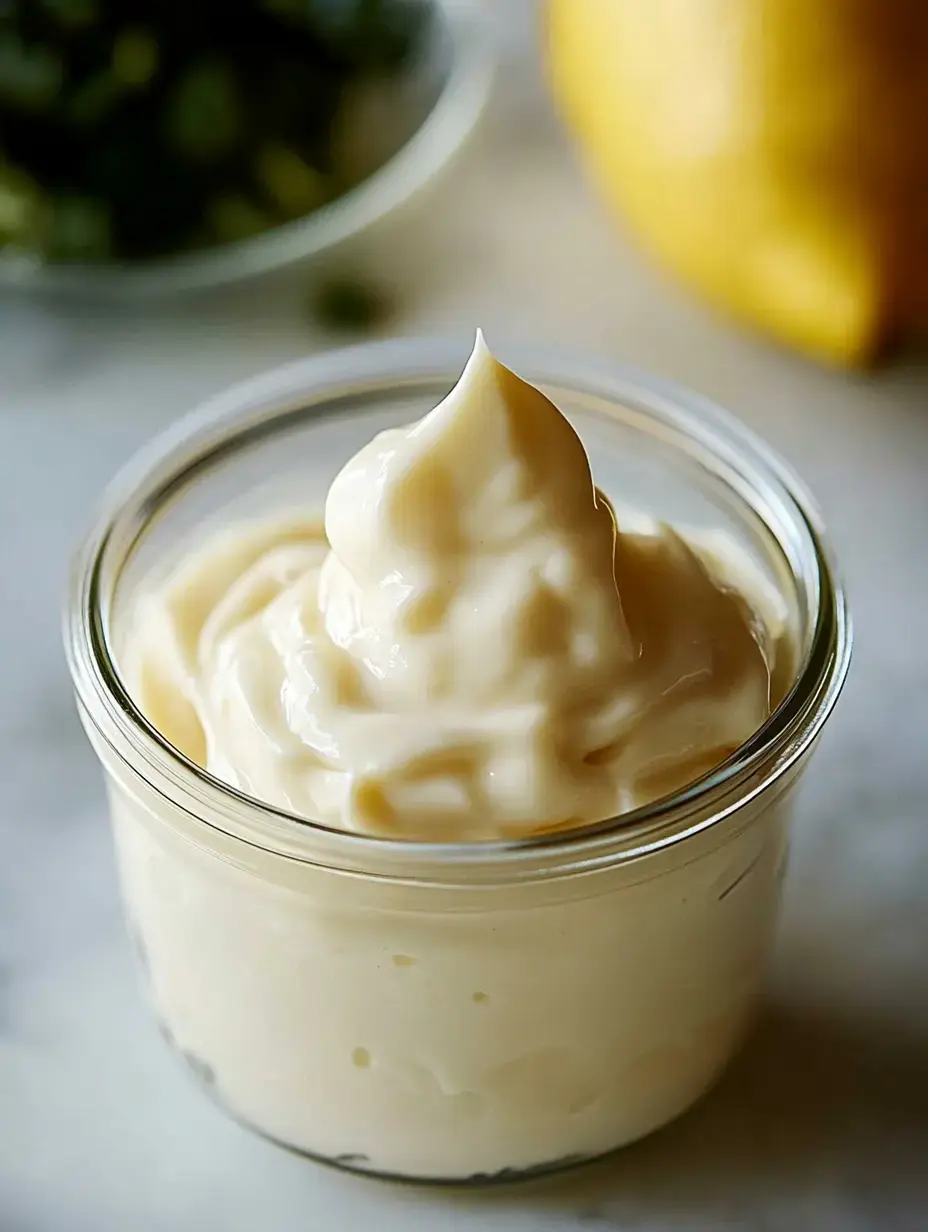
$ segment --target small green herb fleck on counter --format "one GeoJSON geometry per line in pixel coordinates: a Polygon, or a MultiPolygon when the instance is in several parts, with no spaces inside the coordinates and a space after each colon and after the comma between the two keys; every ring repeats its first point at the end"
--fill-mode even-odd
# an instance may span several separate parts
{"type": "Polygon", "coordinates": [[[328,279],[315,290],[311,303],[312,314],[319,323],[333,332],[346,333],[363,333],[382,323],[389,315],[393,306],[390,298],[384,289],[358,279],[345,277],[328,279]]]}

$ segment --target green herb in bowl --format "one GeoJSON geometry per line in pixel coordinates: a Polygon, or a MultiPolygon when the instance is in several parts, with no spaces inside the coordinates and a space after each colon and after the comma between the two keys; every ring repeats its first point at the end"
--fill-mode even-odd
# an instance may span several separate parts
{"type": "Polygon", "coordinates": [[[77,0],[0,0],[0,243],[53,262],[137,262],[244,239],[316,209],[352,186],[351,172],[339,162],[338,120],[351,95],[365,82],[398,72],[417,52],[426,32],[428,5],[413,0],[77,0]]]}

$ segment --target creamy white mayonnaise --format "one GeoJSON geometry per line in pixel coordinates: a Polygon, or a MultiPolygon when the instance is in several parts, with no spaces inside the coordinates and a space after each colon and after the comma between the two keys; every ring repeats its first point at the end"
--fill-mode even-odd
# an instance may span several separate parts
{"type": "Polygon", "coordinates": [[[479,333],[473,352],[452,393],[418,423],[379,434],[342,468],[328,492],[323,530],[309,514],[232,528],[190,555],[169,578],[140,598],[124,643],[129,686],[151,722],[184,753],[230,784],[262,800],[336,827],[405,839],[492,840],[566,828],[615,815],[681,787],[721,762],[765,721],[770,712],[774,635],[720,561],[663,524],[644,532],[619,528],[609,502],[594,486],[589,460],[572,425],[550,400],[493,358],[479,333]]]}

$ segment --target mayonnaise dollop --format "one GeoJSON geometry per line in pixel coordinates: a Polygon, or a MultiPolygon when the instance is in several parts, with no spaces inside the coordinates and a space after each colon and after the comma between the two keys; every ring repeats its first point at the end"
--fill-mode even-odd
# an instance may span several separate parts
{"type": "Polygon", "coordinates": [[[493,359],[480,334],[458,384],[434,410],[413,425],[381,433],[344,466],[328,492],[323,527],[306,515],[232,528],[187,557],[167,581],[140,596],[124,647],[127,684],[150,721],[181,751],[221,779],[262,800],[339,828],[411,840],[470,841],[516,838],[604,819],[678,789],[718,764],[764,723],[771,709],[772,634],[721,562],[663,524],[644,532],[618,529],[610,502],[595,488],[588,458],[574,428],[546,396],[493,359]]]}

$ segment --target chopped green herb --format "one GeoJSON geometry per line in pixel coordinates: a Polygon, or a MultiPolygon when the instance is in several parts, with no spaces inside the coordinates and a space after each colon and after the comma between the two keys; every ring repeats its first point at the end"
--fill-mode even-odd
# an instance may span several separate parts
{"type": "Polygon", "coordinates": [[[382,290],[369,284],[349,278],[339,278],[325,281],[315,291],[312,304],[314,316],[326,327],[338,332],[363,332],[370,329],[382,321],[389,313],[391,305],[388,298],[382,290]]]}
{"type": "Polygon", "coordinates": [[[14,35],[0,34],[0,99],[9,106],[30,111],[40,111],[53,105],[61,85],[63,75],[61,59],[51,47],[35,44],[27,44],[14,35]]]}
{"type": "Polygon", "coordinates": [[[146,85],[154,75],[157,69],[159,56],[157,41],[147,32],[140,29],[127,29],[119,34],[114,41],[112,59],[113,71],[118,79],[130,86],[139,87],[146,85]]]}
{"type": "Polygon", "coordinates": [[[209,206],[208,214],[214,233],[221,242],[232,242],[248,238],[260,233],[268,227],[269,223],[268,215],[244,197],[236,195],[228,195],[215,199],[209,206]]]}
{"type": "MultiPolygon", "coordinates": [[[[353,172],[337,136],[350,98],[366,79],[390,73],[417,52],[429,15],[421,0],[248,0],[217,6],[214,0],[158,4],[145,0],[0,0],[0,243],[23,246],[50,260],[140,260],[244,238],[312,211],[351,185],[353,172]]],[[[362,321],[381,309],[343,292],[335,296],[329,314],[344,321],[362,321]]]]}
{"type": "Polygon", "coordinates": [[[96,261],[106,258],[109,253],[110,231],[105,203],[88,198],[74,197],[60,197],[55,202],[51,215],[49,248],[53,255],[67,260],[96,261]]]}

